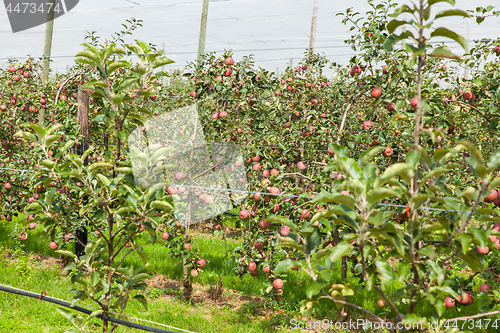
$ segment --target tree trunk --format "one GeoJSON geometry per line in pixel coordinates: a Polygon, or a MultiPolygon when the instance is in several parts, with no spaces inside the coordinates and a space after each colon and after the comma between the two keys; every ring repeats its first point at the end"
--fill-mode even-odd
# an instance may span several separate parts
{"type": "MultiPolygon", "coordinates": [[[[189,271],[189,267],[186,267],[187,259],[183,257],[183,286],[185,289],[186,294],[185,295],[185,296],[188,301],[191,297],[192,289],[192,285],[190,280],[189,277],[190,272],[189,271]]],[[[184,226],[184,238],[185,240],[188,235],[189,229],[189,225],[185,225],[187,226],[184,226]]]]}

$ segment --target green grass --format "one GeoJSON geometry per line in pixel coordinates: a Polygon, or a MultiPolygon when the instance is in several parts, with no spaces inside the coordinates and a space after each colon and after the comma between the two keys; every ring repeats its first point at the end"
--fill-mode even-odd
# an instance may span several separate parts
{"type": "MultiPolygon", "coordinates": [[[[165,296],[165,291],[154,289],[148,291],[149,311],[145,312],[139,302],[131,301],[125,312],[132,316],[197,332],[264,332],[291,331],[279,329],[279,327],[290,327],[290,318],[301,318],[298,310],[300,301],[306,298],[305,292],[309,277],[303,272],[295,272],[291,271],[286,278],[283,299],[279,306],[275,303],[267,303],[271,307],[285,309],[282,315],[262,320],[252,314],[252,309],[258,306],[255,302],[249,302],[236,311],[228,305],[189,304],[171,295],[181,292],[173,290],[169,291],[170,296],[165,296]]],[[[3,256],[0,262],[0,283],[38,293],[44,290],[50,296],[70,301],[69,290],[73,287],[68,277],[62,276],[59,270],[53,267],[42,269],[38,262],[26,260],[28,254],[33,253],[58,257],[57,253],[49,249],[48,241],[43,240],[38,229],[29,232],[27,240],[21,243],[10,236],[15,221],[8,223],[4,221],[0,226],[0,256],[8,248],[12,254],[21,249],[28,253],[9,260],[3,256]]],[[[0,292],[0,332],[65,332],[72,325],[56,311],[56,305],[29,298],[0,292]]],[[[225,241],[216,237],[194,237],[194,243],[208,263],[196,282],[202,285],[216,285],[223,279],[224,290],[236,290],[247,296],[261,296],[260,291],[269,283],[262,273],[255,279],[248,274],[241,279],[233,275],[232,267],[228,263],[228,251],[239,245],[239,241],[233,240],[225,241]]],[[[156,274],[160,274],[172,279],[180,280],[182,276],[182,267],[179,259],[172,257],[164,246],[153,245],[145,245],[144,249],[150,263],[154,265],[156,274]]],[[[348,301],[361,306],[378,315],[392,320],[396,316],[388,307],[378,308],[376,302],[379,297],[376,293],[358,284],[359,280],[348,273],[348,281],[353,285],[358,287],[348,301]]],[[[328,300],[321,300],[315,308],[315,317],[319,319],[334,319],[338,316],[336,306],[328,300]]],[[[480,297],[474,295],[474,305],[448,309],[445,315],[449,318],[480,313],[480,297]]],[[[418,304],[417,313],[428,314],[432,310],[429,304],[423,302],[418,304]]],[[[133,254],[124,262],[138,266],[142,263],[137,255],[133,254]]],[[[77,304],[96,311],[97,307],[92,301],[85,301],[77,304]]],[[[388,293],[394,293],[403,284],[393,280],[388,293]]],[[[368,317],[356,311],[352,311],[351,320],[368,317]]],[[[132,332],[133,330],[121,327],[117,332],[132,332]]],[[[100,320],[94,320],[96,327],[93,331],[98,331],[100,320]]],[[[406,312],[406,305],[402,304],[401,312],[406,312]]],[[[340,265],[337,272],[340,277],[340,265]]],[[[149,237],[145,234],[144,241],[149,237]]]]}

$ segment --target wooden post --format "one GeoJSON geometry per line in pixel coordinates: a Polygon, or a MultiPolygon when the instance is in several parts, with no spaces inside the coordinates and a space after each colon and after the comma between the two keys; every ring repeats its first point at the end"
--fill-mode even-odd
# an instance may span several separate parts
{"type": "MultiPolygon", "coordinates": [[[[87,92],[83,90],[80,85],[78,92],[78,101],[77,122],[80,126],[80,133],[85,137],[78,147],[78,153],[81,157],[88,148],[89,144],[89,97],[87,92]]],[[[79,258],[85,255],[85,246],[87,243],[87,236],[88,234],[86,226],[81,226],[75,230],[75,236],[77,240],[75,242],[75,254],[79,258]]],[[[84,160],[84,165],[88,165],[88,157],[84,160]]]]}
{"type": "MultiPolygon", "coordinates": [[[[470,25],[471,25],[470,21],[468,22],[467,23],[467,35],[466,33],[467,40],[467,44],[466,53],[468,54],[470,51],[469,43],[470,37],[470,25]]],[[[467,66],[465,66],[464,71],[464,79],[467,80],[469,79],[469,70],[467,66]]],[[[468,56],[467,57],[468,59],[468,56]]]]}
{"type": "Polygon", "coordinates": [[[206,36],[207,21],[209,0],[203,0],[203,4],[202,11],[201,19],[200,34],[199,39],[198,56],[198,60],[200,60],[204,52],[206,36]]]}
{"type": "Polygon", "coordinates": [[[318,4],[319,0],[314,0],[313,10],[312,17],[311,28],[309,45],[309,49],[312,50],[314,48],[315,40],[316,28],[317,22],[318,4]]]}
{"type": "MultiPolygon", "coordinates": [[[[43,59],[41,79],[43,83],[46,83],[48,79],[50,66],[50,60],[52,41],[53,34],[54,16],[54,10],[55,0],[49,0],[48,2],[52,4],[51,9],[47,14],[47,18],[46,27],[44,47],[43,55],[44,59],[43,59]]],[[[39,113],[39,122],[42,127],[44,123],[45,109],[42,108],[39,113]]]]}

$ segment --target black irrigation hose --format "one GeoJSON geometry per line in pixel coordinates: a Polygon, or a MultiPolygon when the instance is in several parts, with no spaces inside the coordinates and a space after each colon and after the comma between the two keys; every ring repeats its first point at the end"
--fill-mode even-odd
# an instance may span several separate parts
{"type": "MultiPolygon", "coordinates": [[[[3,291],[23,296],[25,296],[49,302],[72,309],[90,315],[93,311],[77,306],[71,306],[71,304],[54,298],[31,292],[17,289],[12,289],[4,286],[0,286],[0,291],[3,291]]],[[[106,319],[111,322],[122,325],[150,332],[163,333],[179,333],[177,332],[169,331],[157,328],[147,326],[126,321],[106,316],[102,314],[95,316],[101,319],[106,319]]]]}

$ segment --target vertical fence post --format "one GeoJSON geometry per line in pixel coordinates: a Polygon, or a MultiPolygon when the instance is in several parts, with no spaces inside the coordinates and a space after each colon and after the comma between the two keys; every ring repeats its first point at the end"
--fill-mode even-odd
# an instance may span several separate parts
{"type": "MultiPolygon", "coordinates": [[[[79,86],[78,93],[78,101],[77,122],[80,126],[80,133],[84,136],[83,140],[78,147],[78,153],[81,157],[88,148],[89,142],[89,97],[87,92],[83,90],[81,86],[79,86]]],[[[84,250],[87,243],[87,228],[84,226],[79,226],[75,231],[75,236],[77,239],[75,242],[75,253],[79,258],[85,254],[84,250]]],[[[88,165],[88,157],[86,157],[84,163],[86,165],[88,165]]]]}
{"type": "MultiPolygon", "coordinates": [[[[470,39],[470,29],[471,23],[469,22],[471,21],[467,22],[467,32],[466,36],[467,40],[467,44],[466,53],[468,54],[470,51],[469,43],[470,39]]],[[[469,79],[469,70],[467,66],[468,65],[465,65],[464,72],[464,79],[467,80],[469,79]]],[[[469,56],[465,57],[468,58],[468,57],[469,56]]]]}
{"type": "Polygon", "coordinates": [[[201,19],[200,34],[199,39],[198,56],[198,60],[201,60],[201,58],[204,52],[205,46],[206,35],[207,21],[208,10],[209,0],[203,0],[203,4],[202,11],[201,19]]]}
{"type": "MultiPolygon", "coordinates": [[[[43,58],[42,68],[41,79],[43,83],[46,83],[48,79],[50,66],[50,59],[52,42],[54,21],[54,10],[55,0],[49,0],[48,3],[52,4],[51,10],[47,12],[47,18],[45,36],[44,49],[43,54],[44,60],[43,58]]],[[[45,109],[42,108],[39,113],[39,122],[42,127],[44,125],[45,109]]]]}
{"type": "Polygon", "coordinates": [[[313,11],[312,15],[311,28],[309,46],[309,50],[310,48],[311,52],[314,47],[315,41],[316,28],[317,22],[318,4],[319,0],[314,0],[313,11]]]}

